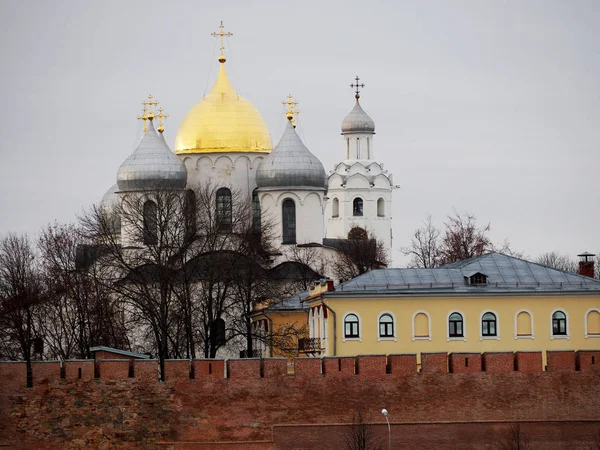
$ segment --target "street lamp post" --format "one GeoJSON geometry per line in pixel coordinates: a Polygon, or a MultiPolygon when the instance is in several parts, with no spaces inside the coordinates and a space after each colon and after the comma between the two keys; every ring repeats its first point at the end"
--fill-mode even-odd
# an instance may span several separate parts
{"type": "Polygon", "coordinates": [[[385,418],[388,426],[388,450],[391,450],[391,430],[390,423],[388,417],[388,412],[385,408],[381,410],[381,412],[385,418]]]}

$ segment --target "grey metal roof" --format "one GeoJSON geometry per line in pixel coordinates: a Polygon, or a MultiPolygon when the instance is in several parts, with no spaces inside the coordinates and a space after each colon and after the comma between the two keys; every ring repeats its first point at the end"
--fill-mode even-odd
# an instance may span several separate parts
{"type": "Polygon", "coordinates": [[[256,183],[259,188],[312,188],[325,189],[327,177],[323,166],[319,159],[311,153],[301,141],[290,121],[288,121],[286,128],[281,139],[272,152],[259,164],[256,174],[256,183]]]}
{"type": "Polygon", "coordinates": [[[375,125],[372,119],[361,107],[357,98],[355,106],[342,122],[342,133],[374,133],[375,129],[375,125]]]}
{"type": "Polygon", "coordinates": [[[133,191],[155,189],[184,189],[187,181],[187,170],[182,162],[169,148],[164,139],[154,128],[152,120],[148,120],[148,128],[136,150],[121,164],[117,177],[118,186],[120,191],[133,191]]]}
{"type": "Polygon", "coordinates": [[[297,293],[291,296],[280,301],[274,303],[266,309],[273,310],[288,310],[309,309],[303,302],[309,295],[309,291],[305,290],[297,293]]]}
{"type": "Polygon", "coordinates": [[[142,354],[123,350],[104,346],[98,346],[92,347],[90,349],[91,352],[102,351],[118,354],[135,358],[142,359],[150,359],[150,356],[146,354],[142,354]]]}
{"type": "Polygon", "coordinates": [[[499,253],[490,253],[482,256],[461,261],[438,268],[429,269],[407,268],[393,268],[374,270],[359,276],[338,286],[335,291],[329,292],[324,295],[335,295],[364,292],[377,293],[400,293],[481,292],[560,291],[595,291],[600,293],[600,280],[562,271],[499,253]],[[486,285],[469,286],[464,277],[477,272],[483,273],[488,277],[486,285]]]}

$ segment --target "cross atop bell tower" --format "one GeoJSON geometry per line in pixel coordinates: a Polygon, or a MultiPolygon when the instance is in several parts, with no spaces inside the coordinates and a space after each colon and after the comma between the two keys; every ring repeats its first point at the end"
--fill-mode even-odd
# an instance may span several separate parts
{"type": "Polygon", "coordinates": [[[360,79],[359,78],[357,75],[355,78],[355,85],[354,83],[349,86],[354,89],[355,89],[355,98],[358,100],[360,97],[360,92],[359,88],[364,88],[365,86],[365,84],[363,83],[359,84],[360,79]]]}

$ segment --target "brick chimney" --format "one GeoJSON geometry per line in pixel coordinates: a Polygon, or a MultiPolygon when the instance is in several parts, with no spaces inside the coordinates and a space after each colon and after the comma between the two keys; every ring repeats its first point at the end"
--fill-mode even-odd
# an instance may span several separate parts
{"type": "Polygon", "coordinates": [[[585,252],[577,256],[580,257],[579,266],[579,274],[585,276],[593,278],[594,276],[594,259],[595,255],[588,252],[585,252]]]}

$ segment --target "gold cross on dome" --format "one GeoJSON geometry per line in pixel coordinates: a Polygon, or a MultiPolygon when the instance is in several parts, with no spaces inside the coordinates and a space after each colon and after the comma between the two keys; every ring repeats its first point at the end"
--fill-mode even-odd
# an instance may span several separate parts
{"type": "Polygon", "coordinates": [[[293,100],[293,98],[291,94],[289,94],[286,100],[282,101],[282,105],[287,105],[286,112],[286,118],[291,121],[293,126],[295,127],[296,126],[294,118],[294,116],[299,114],[301,112],[296,107],[297,104],[298,106],[298,102],[293,100]]]}
{"type": "Polygon", "coordinates": [[[147,101],[143,101],[142,104],[144,105],[144,109],[145,111],[147,106],[149,110],[148,113],[148,118],[154,118],[155,116],[153,110],[153,106],[159,105],[157,101],[153,100],[153,96],[150,94],[147,101]]]}
{"type": "Polygon", "coordinates": [[[222,20],[219,27],[221,31],[211,33],[211,36],[216,37],[220,37],[220,50],[221,54],[219,60],[219,61],[224,62],[225,58],[224,57],[224,38],[233,36],[234,35],[230,32],[224,33],[224,27],[223,22],[222,20]],[[223,59],[223,61],[220,60],[223,59]]]}
{"type": "Polygon", "coordinates": [[[168,114],[164,113],[162,107],[158,110],[159,112],[160,113],[155,116],[159,118],[159,126],[157,130],[158,131],[161,133],[165,132],[164,131],[163,118],[167,118],[169,117],[168,114]]]}
{"type": "Polygon", "coordinates": [[[148,113],[147,115],[147,110],[145,102],[142,102],[143,106],[143,112],[142,116],[137,116],[138,120],[143,120],[144,128],[143,127],[144,134],[147,130],[147,121],[149,118],[148,113]]]}
{"type": "Polygon", "coordinates": [[[360,96],[360,92],[359,88],[363,88],[366,86],[363,84],[359,84],[359,80],[360,80],[358,76],[356,76],[355,79],[356,84],[351,84],[350,87],[354,89],[355,89],[355,97],[357,100],[360,96]]]}

